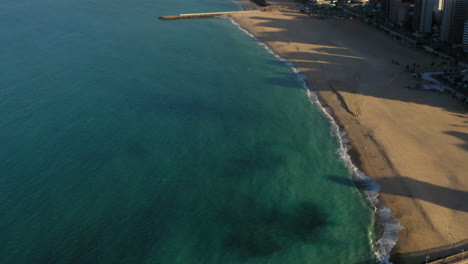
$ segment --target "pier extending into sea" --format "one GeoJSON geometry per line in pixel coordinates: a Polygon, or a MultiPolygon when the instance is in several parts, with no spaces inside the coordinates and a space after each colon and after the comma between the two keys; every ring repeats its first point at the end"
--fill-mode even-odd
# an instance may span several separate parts
{"type": "Polygon", "coordinates": [[[204,18],[217,17],[226,16],[231,14],[242,13],[255,12],[259,10],[249,10],[247,11],[241,11],[221,12],[201,13],[197,13],[183,14],[175,15],[163,16],[159,17],[159,19],[164,20],[188,19],[197,18],[204,18]]]}

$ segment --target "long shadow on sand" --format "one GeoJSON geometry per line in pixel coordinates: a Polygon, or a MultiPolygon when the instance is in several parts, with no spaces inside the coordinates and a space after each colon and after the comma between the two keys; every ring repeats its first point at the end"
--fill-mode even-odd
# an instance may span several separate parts
{"type": "Polygon", "coordinates": [[[463,141],[465,143],[459,144],[458,145],[459,147],[467,151],[468,151],[468,133],[466,133],[455,131],[446,131],[445,134],[453,136],[463,141]]]}
{"type": "MultiPolygon", "coordinates": [[[[420,181],[406,177],[395,177],[390,179],[386,180],[391,185],[396,185],[401,186],[410,185],[419,190],[425,190],[425,192],[410,196],[410,198],[422,200],[458,211],[468,212],[468,192],[459,190],[452,189],[420,181]]],[[[466,239],[450,245],[402,254],[398,253],[392,256],[390,260],[393,263],[425,263],[426,256],[432,256],[431,261],[439,259],[443,256],[448,256],[461,251],[462,250],[468,250],[468,239],[466,239]]],[[[366,182],[334,176],[328,176],[328,179],[333,182],[361,190],[368,190],[369,188],[366,182]]],[[[407,190],[396,189],[394,188],[390,190],[381,190],[382,193],[397,195],[407,197],[407,190]]]]}
{"type": "Polygon", "coordinates": [[[256,22],[257,26],[270,29],[262,33],[260,40],[266,42],[275,42],[279,45],[290,45],[294,51],[283,55],[293,62],[295,66],[303,69],[307,72],[317,72],[315,79],[308,82],[335,82],[334,88],[338,91],[354,93],[387,99],[429,105],[446,109],[454,113],[466,114],[466,112],[461,103],[455,100],[451,104],[446,102],[451,100],[448,95],[435,93],[428,99],[430,92],[409,90],[405,87],[400,87],[393,84],[395,80],[412,78],[405,70],[406,65],[418,64],[422,67],[429,67],[432,63],[441,59],[422,51],[405,47],[397,40],[389,38],[385,33],[367,25],[360,25],[364,22],[346,20],[322,21],[299,14],[289,13],[288,16],[296,16],[296,19],[285,19],[269,17],[252,17],[256,22]],[[310,23],[310,34],[303,34],[285,33],[297,27],[301,27],[305,23],[310,23]],[[362,29],[362,26],[368,27],[363,38],[356,37],[357,28],[362,29]],[[287,34],[288,42],[284,41],[284,34],[287,34]],[[400,64],[392,64],[392,61],[398,61],[400,64]],[[314,32],[314,27],[322,29],[314,32]],[[373,46],[368,43],[375,43],[373,46]]]}
{"type": "MultiPolygon", "coordinates": [[[[288,11],[288,16],[283,17],[268,14],[252,18],[256,26],[265,28],[259,38],[263,42],[274,43],[275,47],[284,47],[282,57],[286,57],[298,68],[309,75],[308,84],[312,87],[322,90],[330,90],[338,94],[355,94],[387,100],[405,102],[413,104],[424,105],[446,110],[459,119],[445,134],[461,139],[464,143],[456,145],[464,151],[468,151],[467,134],[464,126],[467,122],[467,111],[460,102],[453,99],[448,95],[424,91],[410,90],[404,85],[421,82],[412,78],[406,70],[406,65],[420,64],[422,68],[429,69],[433,62],[438,63],[441,59],[420,50],[408,48],[396,39],[392,39],[384,32],[358,21],[327,19],[329,20],[319,20],[296,13],[296,18],[291,18],[295,14],[288,11]],[[311,28],[306,32],[293,30],[305,27],[311,28]]],[[[425,201],[461,212],[468,212],[468,192],[449,188],[405,177],[393,177],[386,180],[389,186],[401,186],[401,190],[397,188],[388,189],[383,186],[382,192],[391,194],[425,201]],[[411,190],[422,190],[415,194],[403,187],[412,185],[411,190]]],[[[434,252],[434,256],[457,252],[455,247],[450,246],[446,248],[429,249],[423,253],[419,252],[397,256],[405,260],[394,263],[417,263],[426,261],[423,254],[434,252]]],[[[362,183],[330,176],[330,180],[350,187],[367,188],[362,183]]],[[[347,111],[352,115],[356,112],[347,111]]],[[[388,111],[393,111],[389,106],[388,111]]]]}
{"type": "MultiPolygon", "coordinates": [[[[426,191],[416,194],[411,194],[408,198],[411,198],[425,201],[458,211],[468,212],[468,192],[444,187],[406,177],[394,177],[386,180],[387,185],[409,186],[413,186],[414,189],[420,190],[424,190],[426,191]]],[[[367,187],[363,182],[334,176],[328,176],[329,180],[337,183],[351,187],[355,187],[361,190],[365,190],[367,187]]],[[[407,190],[397,189],[393,188],[391,189],[382,189],[381,192],[384,193],[408,197],[407,190]]]]}

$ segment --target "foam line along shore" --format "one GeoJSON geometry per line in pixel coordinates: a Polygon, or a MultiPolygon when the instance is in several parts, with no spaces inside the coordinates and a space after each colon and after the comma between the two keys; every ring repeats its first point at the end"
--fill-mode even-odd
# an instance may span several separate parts
{"type": "Polygon", "coordinates": [[[232,23],[245,33],[253,38],[269,52],[274,55],[277,59],[285,63],[296,75],[311,101],[324,116],[329,120],[331,127],[331,133],[336,137],[339,144],[338,155],[347,168],[353,179],[357,181],[361,187],[366,187],[360,190],[369,204],[374,210],[377,220],[374,227],[376,228],[378,234],[373,233],[374,230],[369,230],[369,240],[374,250],[374,254],[378,262],[382,264],[389,263],[390,253],[392,249],[395,245],[398,239],[398,233],[402,228],[398,221],[394,218],[390,209],[385,207],[378,199],[380,187],[374,180],[367,176],[355,166],[348,152],[352,147],[349,145],[349,141],[346,137],[347,133],[340,128],[331,112],[322,105],[318,97],[316,89],[308,86],[305,75],[298,70],[291,61],[281,57],[274,52],[268,45],[262,42],[251,33],[245,29],[241,27],[238,23],[231,19],[232,23]]]}
{"type": "Polygon", "coordinates": [[[337,121],[341,130],[347,131],[352,148],[349,152],[355,164],[381,186],[380,201],[392,210],[404,228],[399,234],[399,240],[392,252],[392,258],[401,263],[412,263],[424,259],[424,254],[429,253],[435,258],[456,253],[457,248],[449,246],[464,240],[468,235],[462,224],[467,220],[466,206],[459,202],[466,194],[468,183],[462,176],[468,167],[462,160],[467,158],[467,152],[462,148],[464,135],[468,132],[464,125],[467,115],[459,103],[444,95],[409,91],[406,86],[415,82],[405,71],[389,62],[396,57],[402,64],[415,62],[430,65],[433,58],[420,51],[408,48],[379,31],[359,21],[311,18],[298,12],[296,1],[269,1],[272,5],[271,12],[259,12],[255,14],[230,16],[243,28],[254,35],[280,56],[293,63],[306,77],[307,84],[316,88],[319,101],[329,109],[331,114],[337,121]]]}

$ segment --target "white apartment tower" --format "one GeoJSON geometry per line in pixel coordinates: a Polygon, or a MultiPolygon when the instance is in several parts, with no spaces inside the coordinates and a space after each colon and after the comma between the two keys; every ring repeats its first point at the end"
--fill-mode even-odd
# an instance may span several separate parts
{"type": "Polygon", "coordinates": [[[438,0],[437,5],[437,6],[436,10],[439,11],[443,11],[445,2],[445,0],[438,0]]]}
{"type": "Polygon", "coordinates": [[[436,0],[436,4],[434,12],[435,14],[435,22],[440,26],[441,24],[443,12],[445,0],[436,0]]]}
{"type": "Polygon", "coordinates": [[[408,22],[410,10],[410,4],[408,3],[402,3],[399,9],[398,18],[398,24],[401,26],[405,25],[408,22]]]}
{"type": "Polygon", "coordinates": [[[414,19],[414,26],[415,30],[420,32],[429,33],[432,31],[433,16],[434,10],[438,8],[437,7],[438,1],[434,0],[416,0],[416,4],[415,7],[416,7],[414,19]]]}
{"type": "Polygon", "coordinates": [[[468,51],[468,20],[467,20],[464,25],[464,29],[463,42],[463,46],[466,51],[468,51]]]}
{"type": "Polygon", "coordinates": [[[390,0],[389,3],[389,18],[390,22],[395,23],[393,24],[398,24],[399,21],[398,20],[400,8],[402,1],[400,0],[390,0]]]}
{"type": "Polygon", "coordinates": [[[468,20],[468,0],[445,0],[443,14],[441,30],[441,39],[454,43],[462,43],[463,39],[463,34],[466,20],[468,20]]]}

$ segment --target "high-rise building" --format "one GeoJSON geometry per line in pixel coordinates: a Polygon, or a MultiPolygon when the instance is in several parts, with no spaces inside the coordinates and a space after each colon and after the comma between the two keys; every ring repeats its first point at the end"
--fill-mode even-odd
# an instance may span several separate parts
{"type": "Polygon", "coordinates": [[[398,19],[399,11],[401,4],[402,1],[400,0],[390,0],[389,3],[389,16],[388,16],[391,23],[398,24],[398,19]]]}
{"type": "Polygon", "coordinates": [[[441,39],[454,43],[462,43],[463,39],[464,24],[468,17],[468,0],[445,0],[443,14],[441,30],[441,39]]]}
{"type": "Polygon", "coordinates": [[[442,22],[442,18],[444,6],[445,0],[436,0],[436,4],[434,12],[434,15],[435,21],[433,22],[440,26],[442,22]]]}
{"type": "Polygon", "coordinates": [[[436,4],[436,9],[437,11],[441,11],[445,8],[444,7],[445,0],[438,0],[436,4]]]}
{"type": "Polygon", "coordinates": [[[401,26],[405,25],[408,22],[409,18],[410,8],[410,4],[408,3],[402,3],[399,9],[398,18],[398,24],[401,26]]]}
{"type": "Polygon", "coordinates": [[[439,3],[434,0],[416,0],[415,5],[415,12],[414,16],[413,25],[415,30],[420,32],[429,33],[432,31],[433,17],[434,10],[438,7],[435,5],[439,3]]]}
{"type": "Polygon", "coordinates": [[[463,46],[466,51],[468,51],[468,20],[467,20],[464,25],[464,29],[463,42],[463,46]]]}
{"type": "Polygon", "coordinates": [[[382,0],[381,3],[381,7],[382,13],[384,17],[388,17],[389,13],[390,0],[382,0]]]}

